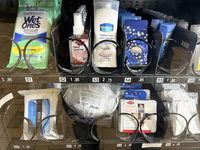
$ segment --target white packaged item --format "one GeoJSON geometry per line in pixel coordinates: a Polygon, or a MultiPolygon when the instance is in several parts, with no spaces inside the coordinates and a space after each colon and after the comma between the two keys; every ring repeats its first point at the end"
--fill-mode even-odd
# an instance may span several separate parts
{"type": "Polygon", "coordinates": [[[188,88],[187,84],[162,84],[162,88],[163,90],[161,92],[161,99],[164,100],[172,100],[172,97],[176,95],[178,93],[182,92],[186,92],[188,88]]]}
{"type": "MultiPolygon", "coordinates": [[[[106,39],[116,41],[117,39],[117,29],[118,17],[119,1],[110,0],[108,1],[101,1],[98,0],[94,1],[94,44],[106,39]]],[[[96,47],[96,48],[93,53],[93,60],[94,64],[98,67],[103,67],[116,68],[117,66],[117,60],[116,45],[112,43],[108,42],[105,42],[96,47]]]]}
{"type": "Polygon", "coordinates": [[[24,117],[27,119],[24,119],[23,126],[23,134],[21,138],[21,140],[28,140],[32,139],[37,140],[41,138],[37,135],[39,134],[33,135],[34,134],[31,130],[30,124],[27,120],[31,121],[34,125],[35,128],[42,127],[42,133],[40,133],[42,137],[42,138],[46,138],[48,140],[62,139],[64,135],[59,135],[57,131],[56,122],[56,117],[51,117],[44,120],[43,119],[49,116],[56,115],[56,112],[58,100],[58,95],[60,92],[60,90],[55,88],[51,88],[53,89],[45,89],[29,90],[17,91],[20,95],[24,96],[24,117]]]}
{"type": "Polygon", "coordinates": [[[67,90],[63,92],[63,98],[66,103],[70,109],[71,109],[75,112],[80,116],[86,118],[96,118],[102,116],[111,115],[115,110],[118,104],[119,98],[118,100],[119,90],[119,86],[116,84],[70,84],[67,90]]]}
{"type": "MultiPolygon", "coordinates": [[[[146,116],[149,114],[156,113],[157,113],[157,102],[154,100],[149,100],[145,101],[139,100],[129,100],[121,99],[119,104],[119,113],[129,113],[133,115],[137,118],[139,122],[146,116]]],[[[132,133],[136,130],[137,126],[137,122],[131,117],[127,115],[121,115],[119,122],[119,131],[122,132],[132,133]]],[[[157,129],[156,127],[157,125],[157,116],[156,115],[150,116],[148,120],[147,118],[142,126],[142,129],[144,133],[155,133],[157,129]]]]}
{"type": "MultiPolygon", "coordinates": [[[[183,115],[189,122],[189,120],[193,115],[197,113],[197,110],[196,105],[194,100],[190,98],[187,94],[187,92],[183,93],[184,92],[180,92],[176,94],[177,95],[173,97],[171,109],[171,113],[177,113],[183,115]]],[[[186,127],[186,123],[182,118],[177,115],[171,118],[171,122],[173,134],[176,135],[174,136],[178,135],[183,132],[184,128],[186,127]]],[[[190,131],[194,134],[200,133],[200,124],[198,114],[197,117],[196,117],[190,122],[189,127],[190,131]]]]}
{"type": "Polygon", "coordinates": [[[8,94],[1,99],[0,102],[0,108],[7,102],[12,99],[13,99],[13,94],[11,93],[9,94],[8,94]]]}

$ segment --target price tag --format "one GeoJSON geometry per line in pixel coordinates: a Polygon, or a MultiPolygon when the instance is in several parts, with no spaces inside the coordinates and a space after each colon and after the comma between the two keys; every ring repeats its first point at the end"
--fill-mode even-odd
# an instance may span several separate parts
{"type": "Polygon", "coordinates": [[[117,144],[117,147],[122,147],[122,144],[117,144]]]}
{"type": "Polygon", "coordinates": [[[31,77],[25,77],[25,81],[29,83],[33,82],[33,78],[31,77]]]}
{"type": "Polygon", "coordinates": [[[106,78],[104,76],[102,79],[102,82],[106,82],[106,78]]]}
{"type": "Polygon", "coordinates": [[[93,77],[92,80],[93,83],[98,83],[99,81],[99,77],[93,77]]]}
{"type": "Polygon", "coordinates": [[[143,83],[145,79],[144,78],[140,78],[138,82],[142,83],[142,81],[143,83]]]}
{"type": "Polygon", "coordinates": [[[124,83],[131,83],[131,78],[124,78],[124,83]]]}
{"type": "Polygon", "coordinates": [[[142,146],[142,148],[155,147],[161,147],[162,145],[162,143],[143,143],[142,146]]]}
{"type": "Polygon", "coordinates": [[[172,78],[174,79],[170,79],[172,80],[169,82],[174,83],[176,82],[176,79],[172,78]]]}
{"type": "Polygon", "coordinates": [[[12,146],[15,148],[13,149],[20,149],[20,147],[21,146],[17,145],[12,146]]]}
{"type": "Polygon", "coordinates": [[[76,78],[75,77],[74,82],[80,82],[80,78],[76,78]]]}
{"type": "Polygon", "coordinates": [[[59,82],[64,83],[62,82],[66,82],[66,77],[59,77],[59,82]]]}
{"type": "Polygon", "coordinates": [[[72,145],[66,145],[66,148],[72,148],[72,145]]]}
{"type": "Polygon", "coordinates": [[[156,83],[163,83],[164,82],[164,78],[157,78],[156,83]]]}
{"type": "Polygon", "coordinates": [[[187,84],[188,83],[195,83],[195,78],[188,78],[187,84]]]}
{"type": "Polygon", "coordinates": [[[2,76],[1,81],[4,82],[5,82],[5,80],[2,76]]]}

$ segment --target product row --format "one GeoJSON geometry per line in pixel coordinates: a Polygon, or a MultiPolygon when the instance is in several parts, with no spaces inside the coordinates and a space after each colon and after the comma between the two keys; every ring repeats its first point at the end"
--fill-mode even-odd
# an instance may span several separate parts
{"type": "MultiPolygon", "coordinates": [[[[198,39],[197,35],[199,35],[200,25],[191,25],[191,31],[182,27],[180,22],[171,22],[160,19],[164,16],[166,18],[165,14],[153,15],[159,18],[154,18],[147,14],[157,14],[147,9],[141,11],[132,9],[128,10],[120,7],[119,1],[105,1],[93,0],[93,8],[89,8],[84,4],[70,12],[64,19],[61,9],[62,1],[45,1],[40,3],[36,0],[29,2],[29,0],[19,0],[18,12],[14,29],[13,38],[11,34],[13,31],[0,35],[1,42],[0,43],[2,47],[1,52],[3,56],[0,67],[0,72],[29,73],[35,74],[48,73],[64,73],[76,75],[82,74],[89,75],[96,73],[105,75],[112,74],[120,75],[118,74],[135,75],[164,75],[168,74],[175,75],[199,75],[199,54],[198,39]],[[20,70],[15,68],[21,68],[20,70]]],[[[6,24],[3,28],[7,29],[6,24]]]]}
{"type": "MultiPolygon", "coordinates": [[[[85,144],[106,143],[110,144],[117,143],[157,143],[170,142],[174,143],[191,142],[198,142],[200,139],[200,122],[198,112],[198,92],[188,92],[188,86],[185,84],[163,84],[158,87],[152,87],[152,85],[132,84],[47,84],[48,88],[42,89],[21,90],[14,94],[14,99],[12,93],[5,95],[1,94],[0,106],[1,118],[0,122],[2,129],[0,133],[0,137],[7,138],[11,146],[18,144],[20,146],[29,144],[33,146],[38,139],[43,145],[47,144],[58,145],[73,143],[85,144]],[[156,88],[161,90],[156,92],[156,88]]],[[[8,93],[8,90],[2,93],[8,93]]]]}

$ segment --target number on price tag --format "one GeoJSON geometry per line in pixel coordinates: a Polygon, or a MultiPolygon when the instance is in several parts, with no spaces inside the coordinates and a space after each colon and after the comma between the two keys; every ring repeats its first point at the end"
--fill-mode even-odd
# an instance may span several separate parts
{"type": "Polygon", "coordinates": [[[31,83],[29,82],[33,82],[33,81],[32,77],[25,77],[25,81],[31,83]]]}
{"type": "Polygon", "coordinates": [[[195,78],[188,78],[188,83],[194,83],[195,82],[195,78]]]}
{"type": "Polygon", "coordinates": [[[99,77],[93,77],[92,80],[92,82],[97,83],[99,82],[99,77]]]}
{"type": "Polygon", "coordinates": [[[124,83],[131,83],[131,78],[124,78],[124,83]]]}
{"type": "Polygon", "coordinates": [[[122,144],[117,144],[117,147],[122,147],[122,144]]]}
{"type": "Polygon", "coordinates": [[[165,78],[157,78],[156,83],[163,83],[164,79],[165,78]]]}
{"type": "Polygon", "coordinates": [[[59,82],[64,83],[62,82],[66,82],[66,77],[59,77],[59,82]]]}

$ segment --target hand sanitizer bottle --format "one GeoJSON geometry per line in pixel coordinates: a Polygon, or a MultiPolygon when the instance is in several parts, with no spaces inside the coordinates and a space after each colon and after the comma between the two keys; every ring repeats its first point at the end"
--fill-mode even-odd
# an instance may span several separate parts
{"type": "MultiPolygon", "coordinates": [[[[70,56],[70,63],[72,67],[79,67],[83,65],[87,60],[88,54],[87,55],[87,51],[84,46],[79,42],[75,40],[71,40],[70,42],[69,40],[70,56]]],[[[85,43],[85,44],[88,48],[88,36],[84,34],[84,30],[82,14],[80,13],[74,13],[73,15],[74,19],[73,34],[71,37],[71,38],[75,38],[80,40],[85,43]]]]}

